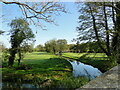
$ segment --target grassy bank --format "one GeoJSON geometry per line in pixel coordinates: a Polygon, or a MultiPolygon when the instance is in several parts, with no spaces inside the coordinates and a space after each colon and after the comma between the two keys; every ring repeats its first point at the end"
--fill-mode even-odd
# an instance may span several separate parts
{"type": "Polygon", "coordinates": [[[91,65],[97,68],[103,72],[105,72],[114,66],[111,65],[111,63],[108,58],[104,53],[64,53],[63,56],[71,59],[74,59],[83,63],[91,65]]]}
{"type": "MultiPolygon", "coordinates": [[[[5,63],[3,61],[2,75],[3,73],[2,78],[3,82],[15,83],[20,84],[17,86],[19,86],[23,83],[28,83],[36,85],[37,87],[44,88],[51,88],[55,87],[60,88],[58,87],[65,88],[78,88],[83,85],[87,83],[89,81],[82,77],[74,78],[72,75],[72,67],[70,63],[66,60],[57,56],[50,54],[41,52],[32,52],[34,53],[29,53],[25,56],[24,60],[21,61],[21,65],[19,66],[18,66],[16,61],[14,65],[12,68],[10,68],[6,67],[5,63]]],[[[9,85],[6,87],[12,88],[14,87],[9,85]]],[[[19,88],[21,88],[20,86],[19,88]]]]}

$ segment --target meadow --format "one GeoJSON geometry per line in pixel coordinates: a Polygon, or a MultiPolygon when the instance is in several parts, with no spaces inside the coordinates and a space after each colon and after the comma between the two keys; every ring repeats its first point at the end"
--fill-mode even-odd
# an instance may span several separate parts
{"type": "Polygon", "coordinates": [[[101,71],[104,72],[110,69],[112,66],[109,61],[107,56],[103,53],[95,53],[97,54],[91,53],[63,53],[62,57],[58,56],[60,55],[55,55],[50,53],[42,52],[33,52],[31,53],[27,53],[24,58],[25,59],[21,60],[21,64],[19,65],[18,65],[16,60],[12,68],[7,66],[7,61],[3,61],[2,64],[2,68],[1,67],[0,69],[2,69],[2,78],[3,83],[7,83],[7,86],[2,87],[5,88],[24,88],[22,87],[21,87],[23,83],[27,84],[31,84],[35,86],[35,88],[75,88],[73,89],[78,88],[84,85],[90,81],[90,79],[81,76],[79,77],[73,77],[72,70],[73,69],[71,65],[66,59],[76,60],[86,64],[91,65],[97,68],[101,71]],[[16,86],[15,87],[15,82],[18,85],[16,86]]]}
{"type": "Polygon", "coordinates": [[[2,79],[3,83],[7,83],[7,86],[3,87],[5,88],[23,88],[20,86],[24,83],[32,84],[36,86],[38,88],[78,88],[87,83],[89,80],[83,77],[78,77],[76,78],[72,76],[72,67],[70,63],[66,60],[64,59],[49,53],[43,52],[35,52],[31,53],[27,53],[25,56],[25,58],[21,61],[21,65],[18,66],[16,60],[14,66],[10,68],[6,66],[6,63],[8,62],[1,62],[3,63],[2,68],[2,79]],[[12,86],[12,83],[16,83],[17,85],[17,87],[16,86],[12,86]]]}

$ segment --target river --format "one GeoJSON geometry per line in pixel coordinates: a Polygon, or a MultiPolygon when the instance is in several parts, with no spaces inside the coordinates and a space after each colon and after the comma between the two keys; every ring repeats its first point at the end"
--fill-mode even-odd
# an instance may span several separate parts
{"type": "Polygon", "coordinates": [[[103,73],[101,71],[96,68],[92,67],[94,66],[89,65],[76,61],[66,60],[70,62],[73,68],[73,76],[75,77],[82,76],[89,77],[91,80],[97,77],[98,76],[99,76],[103,73]]]}

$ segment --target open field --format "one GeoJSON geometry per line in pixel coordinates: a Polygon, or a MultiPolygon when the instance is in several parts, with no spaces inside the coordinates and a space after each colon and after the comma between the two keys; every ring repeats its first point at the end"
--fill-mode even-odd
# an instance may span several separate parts
{"type": "MultiPolygon", "coordinates": [[[[72,67],[70,63],[66,60],[57,56],[48,53],[40,52],[32,52],[34,53],[29,53],[25,56],[24,60],[21,61],[21,65],[19,66],[17,65],[17,61],[16,61],[14,66],[11,68],[6,67],[5,62],[3,62],[2,74],[3,74],[2,78],[3,82],[16,83],[20,84],[21,85],[23,83],[28,83],[36,85],[37,87],[52,88],[50,87],[72,88],[77,88],[87,83],[89,81],[82,77],[74,78],[72,75],[72,67]]],[[[8,87],[10,88],[9,84],[8,87]]]]}
{"type": "Polygon", "coordinates": [[[74,59],[81,62],[86,64],[91,65],[97,68],[103,72],[107,71],[108,70],[113,67],[111,64],[111,63],[108,58],[104,53],[95,53],[97,54],[93,53],[64,53],[63,56],[71,59],[74,59]]]}
{"type": "Polygon", "coordinates": [[[106,53],[64,53],[63,56],[68,57],[75,59],[84,58],[82,57],[86,58],[90,58],[98,60],[100,59],[101,60],[107,60],[108,59],[106,55],[104,54],[106,53]]]}

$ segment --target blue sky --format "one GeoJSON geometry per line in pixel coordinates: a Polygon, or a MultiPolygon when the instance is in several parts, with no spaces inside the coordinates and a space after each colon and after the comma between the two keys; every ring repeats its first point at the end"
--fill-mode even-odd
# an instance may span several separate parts
{"type": "MultiPolygon", "coordinates": [[[[76,28],[78,25],[79,27],[78,20],[79,15],[78,10],[75,3],[71,2],[66,2],[64,3],[66,7],[66,8],[71,12],[67,14],[61,13],[61,15],[60,16],[56,16],[55,19],[56,23],[57,21],[58,26],[53,25],[55,24],[44,23],[43,21],[43,25],[46,25],[47,30],[43,30],[40,28],[36,27],[32,25],[30,26],[33,32],[34,32],[36,36],[35,40],[36,38],[35,46],[39,44],[43,44],[42,45],[47,41],[53,39],[66,39],[68,42],[68,44],[74,43],[76,43],[71,41],[72,39],[77,37],[77,33],[76,28]],[[37,30],[37,34],[35,33],[37,30]]],[[[9,28],[8,23],[13,19],[15,19],[15,17],[22,17],[22,15],[20,9],[15,5],[8,5],[2,4],[2,14],[5,15],[2,19],[3,19],[2,26],[0,26],[1,31],[2,30],[8,31],[10,30],[10,26],[9,28]]],[[[3,42],[6,47],[10,47],[10,45],[9,41],[10,37],[8,35],[4,34],[5,35],[0,36],[0,42],[3,42]]]]}

